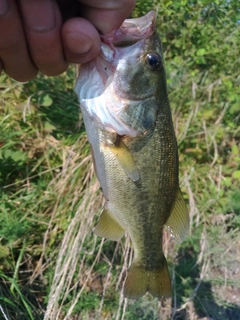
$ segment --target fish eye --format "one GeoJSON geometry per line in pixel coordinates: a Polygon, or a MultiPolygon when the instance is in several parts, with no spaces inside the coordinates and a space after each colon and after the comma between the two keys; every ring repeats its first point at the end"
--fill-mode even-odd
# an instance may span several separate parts
{"type": "Polygon", "coordinates": [[[153,71],[157,70],[161,65],[162,64],[162,60],[161,56],[157,53],[153,52],[154,53],[148,53],[146,56],[145,61],[146,59],[146,64],[149,69],[153,71]]]}

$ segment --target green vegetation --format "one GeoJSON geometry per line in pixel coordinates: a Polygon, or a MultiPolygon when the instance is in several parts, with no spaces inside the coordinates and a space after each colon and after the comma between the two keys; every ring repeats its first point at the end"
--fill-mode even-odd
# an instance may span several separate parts
{"type": "Polygon", "coordinates": [[[0,319],[33,320],[43,319],[46,310],[46,319],[204,319],[228,320],[240,319],[240,116],[240,8],[237,0],[158,1],[139,0],[133,16],[139,16],[154,8],[158,10],[157,23],[164,49],[170,101],[179,145],[181,186],[190,208],[191,230],[188,238],[180,245],[175,245],[167,232],[164,238],[164,248],[168,259],[173,285],[172,301],[158,301],[147,296],[137,301],[125,301],[120,294],[126,270],[133,256],[128,237],[118,243],[103,240],[93,235],[92,230],[102,205],[102,197],[93,171],[89,149],[76,96],[73,91],[75,75],[74,67],[60,77],[51,78],[42,76],[25,84],[16,83],[3,74],[0,78],[0,319]]]}

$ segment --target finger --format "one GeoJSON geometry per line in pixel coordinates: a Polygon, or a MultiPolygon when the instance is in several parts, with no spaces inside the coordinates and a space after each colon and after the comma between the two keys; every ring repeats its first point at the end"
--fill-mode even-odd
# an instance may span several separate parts
{"type": "Polygon", "coordinates": [[[38,69],[43,73],[51,76],[60,74],[67,69],[68,63],[65,61],[61,37],[61,14],[54,0],[21,0],[20,5],[25,32],[31,56],[38,69]]]}
{"type": "Polygon", "coordinates": [[[83,63],[87,62],[91,60],[97,56],[100,50],[100,38],[99,34],[94,26],[90,22],[85,19],[81,18],[73,18],[65,22],[62,29],[62,37],[64,45],[65,56],[67,60],[72,63],[83,63]]]}
{"type": "Polygon", "coordinates": [[[25,81],[29,80],[33,78],[37,75],[37,69],[34,65],[31,59],[29,54],[21,21],[16,4],[14,0],[10,0],[6,1],[0,0],[0,57],[2,68],[9,76],[16,80],[21,81],[25,81]]]}
{"type": "Polygon", "coordinates": [[[106,34],[110,33],[113,29],[118,29],[122,23],[130,14],[134,8],[136,0],[105,0],[107,1],[99,0],[82,0],[81,2],[84,4],[82,10],[82,15],[92,23],[101,33],[106,34]]]}

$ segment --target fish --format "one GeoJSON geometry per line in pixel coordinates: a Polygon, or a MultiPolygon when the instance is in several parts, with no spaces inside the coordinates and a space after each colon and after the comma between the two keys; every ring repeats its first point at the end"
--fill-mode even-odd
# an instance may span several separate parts
{"type": "Polygon", "coordinates": [[[120,28],[107,35],[101,35],[101,50],[99,55],[91,61],[80,66],[79,75],[76,83],[75,90],[79,98],[81,110],[91,150],[95,171],[105,199],[105,204],[95,229],[95,234],[117,242],[127,232],[130,237],[134,252],[134,258],[128,271],[124,286],[123,293],[126,298],[137,299],[146,294],[147,292],[158,298],[170,297],[172,289],[171,281],[166,259],[163,252],[163,231],[165,225],[170,231],[172,236],[177,242],[181,242],[187,235],[189,227],[189,216],[188,209],[179,186],[178,152],[176,139],[168,97],[162,47],[160,39],[156,29],[156,14],[153,10],[144,16],[125,20],[120,28]]]}

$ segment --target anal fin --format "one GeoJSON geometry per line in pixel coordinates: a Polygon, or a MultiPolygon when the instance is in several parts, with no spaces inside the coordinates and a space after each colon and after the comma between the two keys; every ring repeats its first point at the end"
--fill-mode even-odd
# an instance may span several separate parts
{"type": "Polygon", "coordinates": [[[189,228],[189,211],[186,204],[181,191],[179,187],[173,206],[172,207],[171,213],[166,223],[166,225],[170,231],[175,241],[180,243],[184,240],[188,232],[189,228]]]}
{"type": "Polygon", "coordinates": [[[107,209],[103,209],[103,210],[100,217],[96,227],[94,231],[96,235],[100,236],[104,238],[107,238],[114,241],[118,241],[124,234],[125,230],[120,224],[114,217],[107,209]]]}
{"type": "Polygon", "coordinates": [[[114,154],[120,165],[131,180],[135,182],[136,181],[140,178],[138,170],[135,162],[131,153],[120,137],[117,139],[117,143],[110,145],[107,146],[112,152],[114,154]]]}

